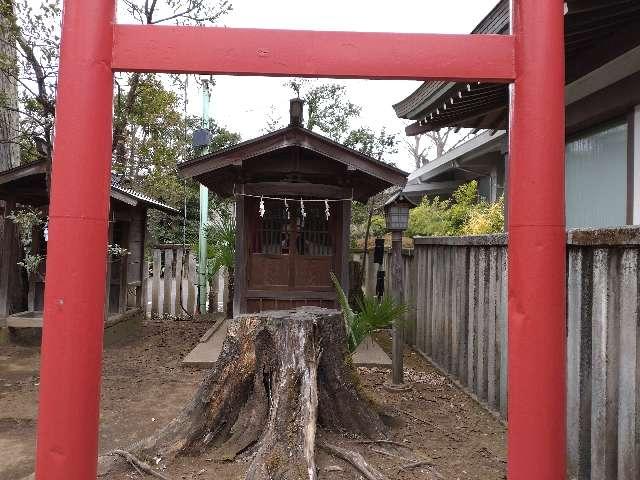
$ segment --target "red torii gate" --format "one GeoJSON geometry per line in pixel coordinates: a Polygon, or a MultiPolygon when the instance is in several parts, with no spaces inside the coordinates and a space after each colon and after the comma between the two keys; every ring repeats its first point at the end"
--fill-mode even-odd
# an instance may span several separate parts
{"type": "Polygon", "coordinates": [[[565,267],[564,164],[564,41],[563,0],[512,0],[511,36],[366,33],[120,25],[115,23],[115,0],[65,0],[64,9],[56,123],[56,137],[52,177],[41,376],[36,473],[37,480],[86,480],[96,478],[96,466],[105,286],[111,152],[113,71],[132,71],[384,79],[412,79],[481,80],[511,83],[509,185],[509,267],[508,478],[515,480],[557,480],[565,477],[565,267]]]}

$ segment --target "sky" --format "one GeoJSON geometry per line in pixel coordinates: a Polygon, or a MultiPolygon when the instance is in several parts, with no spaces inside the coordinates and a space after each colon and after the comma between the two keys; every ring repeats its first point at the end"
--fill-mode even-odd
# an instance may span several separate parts
{"type": "MultiPolygon", "coordinates": [[[[469,33],[498,1],[496,0],[398,0],[394,2],[375,0],[232,0],[234,10],[222,19],[221,25],[231,27],[392,32],[424,33],[469,33]]],[[[285,78],[215,76],[216,84],[212,91],[211,113],[218,123],[239,134],[246,140],[263,134],[268,116],[281,117],[284,124],[288,121],[289,100],[293,95],[290,89],[284,86],[285,78]]],[[[382,128],[399,134],[402,140],[398,154],[389,159],[407,171],[413,170],[413,161],[403,146],[405,121],[396,118],[392,105],[403,99],[419,86],[421,82],[407,81],[359,80],[340,80],[347,88],[349,100],[363,108],[360,116],[353,127],[365,126],[378,131],[382,128]]],[[[188,111],[193,114],[201,113],[201,98],[198,89],[192,86],[188,93],[188,111]]]]}

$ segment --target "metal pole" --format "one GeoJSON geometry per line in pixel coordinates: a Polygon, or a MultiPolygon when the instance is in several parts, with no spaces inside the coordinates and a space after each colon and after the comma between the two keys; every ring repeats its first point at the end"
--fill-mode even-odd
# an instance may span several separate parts
{"type": "Polygon", "coordinates": [[[520,480],[557,480],[566,478],[565,376],[566,346],[565,282],[566,260],[564,169],[564,23],[563,1],[558,0],[517,0],[512,2],[512,27],[516,43],[516,79],[511,91],[510,159],[509,172],[509,216],[508,389],[508,478],[520,480]]]}
{"type": "Polygon", "coordinates": [[[37,480],[74,480],[95,479],[98,444],[100,382],[104,317],[111,154],[112,120],[112,23],[115,17],[115,0],[65,0],[64,7],[56,116],[56,139],[52,166],[48,246],[37,439],[36,476],[37,480]]]}
{"type": "MultiPolygon", "coordinates": [[[[391,286],[392,294],[398,302],[403,302],[403,270],[402,247],[402,231],[394,230],[392,233],[392,253],[390,273],[391,273],[391,286]]],[[[404,337],[403,326],[399,321],[395,321],[393,325],[392,352],[392,384],[398,386],[404,384],[403,373],[403,355],[404,337]]]]}
{"type": "MultiPolygon", "coordinates": [[[[207,293],[207,272],[206,268],[207,258],[207,249],[206,226],[208,222],[208,188],[200,183],[199,194],[200,211],[199,234],[199,266],[198,271],[199,277],[199,310],[201,314],[206,313],[207,293]]],[[[203,80],[202,95],[202,128],[209,129],[209,111],[210,99],[209,80],[203,80]]],[[[209,148],[207,145],[203,150],[202,154],[208,154],[209,148]]]]}

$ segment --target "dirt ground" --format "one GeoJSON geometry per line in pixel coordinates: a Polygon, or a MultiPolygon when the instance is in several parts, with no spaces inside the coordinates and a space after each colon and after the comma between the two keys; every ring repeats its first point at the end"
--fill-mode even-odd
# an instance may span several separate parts
{"type": "MultiPolygon", "coordinates": [[[[418,353],[407,351],[405,357],[406,375],[413,387],[409,392],[389,393],[383,386],[388,377],[388,371],[372,368],[360,368],[359,373],[368,394],[382,404],[394,426],[389,437],[395,444],[367,444],[336,434],[321,433],[326,441],[359,452],[390,479],[461,480],[496,480],[506,478],[505,428],[492,416],[435,370],[418,353]],[[409,464],[423,462],[418,467],[409,464]]],[[[211,323],[164,320],[146,320],[139,334],[106,347],[104,356],[100,442],[101,451],[124,447],[149,434],[171,419],[193,394],[205,371],[185,368],[179,362],[191,349],[211,323]]],[[[33,471],[38,383],[39,351],[37,347],[6,345],[0,348],[0,480],[17,480],[33,471]]],[[[213,452],[197,458],[180,458],[163,473],[172,479],[188,480],[205,479],[243,479],[249,459],[220,463],[213,452]]],[[[321,479],[359,479],[360,475],[344,462],[319,450],[317,460],[321,479]]],[[[110,480],[128,480],[141,477],[134,472],[110,476],[110,480]]],[[[390,346],[388,335],[382,331],[376,336],[386,351],[390,346]]]]}

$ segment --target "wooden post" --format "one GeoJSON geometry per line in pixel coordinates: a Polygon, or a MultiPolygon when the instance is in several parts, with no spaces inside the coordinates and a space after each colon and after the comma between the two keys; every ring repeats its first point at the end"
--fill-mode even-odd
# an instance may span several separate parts
{"type": "Polygon", "coordinates": [[[128,298],[128,276],[127,272],[128,260],[126,255],[124,255],[119,258],[121,271],[120,272],[120,287],[119,292],[118,313],[122,313],[126,312],[127,308],[128,298]]]}
{"type": "MultiPolygon", "coordinates": [[[[119,300],[118,309],[118,313],[125,313],[128,306],[128,275],[129,255],[125,253],[120,259],[121,262],[119,300]]],[[[130,234],[132,230],[130,221],[121,223],[124,230],[122,237],[127,242],[122,248],[131,249],[130,234]]]]}
{"type": "Polygon", "coordinates": [[[16,247],[15,236],[16,228],[14,223],[5,217],[15,208],[15,201],[7,200],[5,206],[5,216],[2,220],[4,223],[4,232],[1,240],[0,257],[0,318],[6,317],[12,313],[10,310],[10,293],[12,276],[11,274],[13,266],[11,263],[16,261],[16,247]]]}
{"type": "MultiPolygon", "coordinates": [[[[110,313],[110,299],[111,279],[112,271],[111,273],[112,257],[110,254],[107,254],[106,271],[105,293],[104,310],[104,321],[108,320],[110,313]]],[[[113,222],[109,220],[108,227],[108,245],[112,244],[113,240],[113,222]]]]}
{"type": "MultiPolygon", "coordinates": [[[[36,281],[38,273],[39,268],[34,272],[29,274],[28,283],[28,311],[33,312],[36,308],[36,281]]],[[[31,254],[38,254],[40,250],[41,239],[37,228],[33,228],[32,235],[31,254]]]]}
{"type": "Polygon", "coordinates": [[[120,270],[120,300],[118,303],[118,313],[125,313],[129,305],[129,262],[131,250],[131,233],[133,230],[131,220],[129,220],[122,223],[124,230],[122,237],[126,244],[122,246],[129,252],[121,257],[120,270]]]}
{"type": "Polygon", "coordinates": [[[247,262],[246,240],[245,236],[246,232],[245,221],[245,203],[243,194],[244,192],[244,185],[238,185],[241,195],[237,195],[235,199],[236,237],[235,241],[236,249],[234,274],[233,297],[233,316],[246,312],[246,296],[247,280],[246,276],[247,262]]]}

